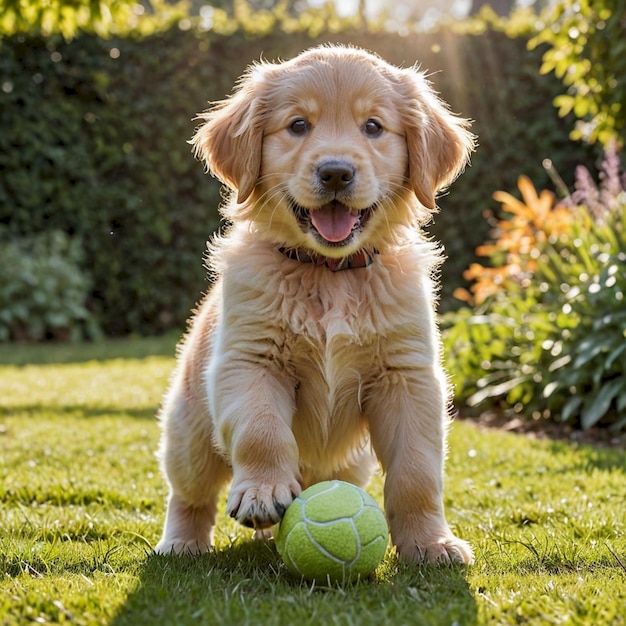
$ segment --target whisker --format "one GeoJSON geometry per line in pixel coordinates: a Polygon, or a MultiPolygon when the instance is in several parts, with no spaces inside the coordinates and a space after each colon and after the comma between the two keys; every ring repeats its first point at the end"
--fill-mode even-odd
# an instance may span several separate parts
{"type": "Polygon", "coordinates": [[[286,195],[285,184],[278,184],[263,193],[258,202],[258,209],[253,219],[256,220],[264,209],[265,210],[269,205],[273,207],[269,217],[269,227],[271,228],[275,213],[278,208],[278,202],[274,202],[275,198],[286,195]]]}

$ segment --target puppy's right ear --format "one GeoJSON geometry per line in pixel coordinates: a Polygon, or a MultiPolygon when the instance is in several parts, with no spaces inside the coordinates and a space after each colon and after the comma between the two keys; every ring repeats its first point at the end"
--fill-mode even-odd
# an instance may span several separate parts
{"type": "Polygon", "coordinates": [[[242,203],[249,197],[257,183],[260,174],[263,134],[266,112],[265,99],[261,95],[263,84],[262,72],[254,69],[244,76],[237,90],[232,97],[214,104],[213,108],[199,115],[204,122],[197,130],[191,141],[196,157],[205,161],[210,172],[237,193],[237,202],[242,203]]]}

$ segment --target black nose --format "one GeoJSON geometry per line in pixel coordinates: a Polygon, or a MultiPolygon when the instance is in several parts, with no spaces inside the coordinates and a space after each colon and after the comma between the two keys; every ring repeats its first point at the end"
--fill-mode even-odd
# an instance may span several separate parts
{"type": "Polygon", "coordinates": [[[353,165],[347,161],[335,159],[329,159],[321,162],[318,166],[317,173],[319,180],[326,189],[334,191],[339,191],[345,189],[354,181],[355,169],[353,165]]]}

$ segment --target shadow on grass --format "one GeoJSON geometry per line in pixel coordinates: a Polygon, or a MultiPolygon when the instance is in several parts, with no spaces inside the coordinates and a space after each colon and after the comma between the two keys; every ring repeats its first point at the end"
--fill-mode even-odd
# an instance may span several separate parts
{"type": "Polygon", "coordinates": [[[319,625],[324,624],[353,624],[379,626],[386,624],[446,625],[459,624],[470,626],[477,623],[476,605],[466,580],[466,569],[458,567],[405,566],[388,557],[371,579],[348,585],[323,587],[297,580],[289,574],[277,553],[273,543],[241,542],[227,548],[199,557],[150,555],[139,571],[140,583],[110,624],[117,626],[148,624],[221,624],[258,624],[264,626],[275,624],[319,625]]]}

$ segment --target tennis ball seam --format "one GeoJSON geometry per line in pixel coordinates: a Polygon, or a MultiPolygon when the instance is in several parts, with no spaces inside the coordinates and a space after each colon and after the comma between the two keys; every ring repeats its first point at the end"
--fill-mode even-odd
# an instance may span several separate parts
{"type": "Polygon", "coordinates": [[[305,533],[309,539],[324,556],[326,556],[336,563],[351,567],[361,557],[361,542],[359,532],[351,518],[340,517],[342,518],[336,518],[330,521],[321,523],[312,521],[305,518],[303,519],[305,533]],[[315,539],[309,530],[309,525],[319,527],[330,526],[343,521],[348,521],[356,538],[356,556],[350,561],[345,561],[335,556],[331,553],[315,539]]]}
{"type": "MultiPolygon", "coordinates": [[[[318,522],[309,519],[306,515],[306,507],[302,506],[302,515],[303,519],[306,523],[304,528],[308,538],[317,548],[320,552],[338,564],[342,564],[345,567],[351,568],[359,559],[361,555],[361,540],[360,533],[356,527],[354,519],[363,513],[365,505],[361,497],[361,507],[350,517],[340,517],[334,518],[325,522],[318,522]],[[334,556],[313,537],[309,530],[309,525],[320,527],[329,526],[346,520],[350,525],[356,540],[356,553],[354,557],[351,561],[347,562],[334,556]]],[[[333,482],[325,489],[312,496],[309,500],[310,503],[321,496],[325,495],[330,492],[335,491],[341,488],[342,483],[338,482],[333,482]]]]}

